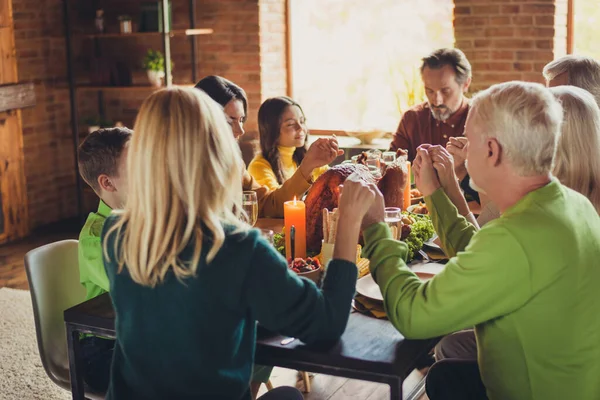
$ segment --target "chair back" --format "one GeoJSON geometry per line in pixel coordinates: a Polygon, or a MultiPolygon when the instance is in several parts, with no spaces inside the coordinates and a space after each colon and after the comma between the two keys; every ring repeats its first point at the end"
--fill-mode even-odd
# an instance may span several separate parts
{"type": "Polygon", "coordinates": [[[48,376],[58,385],[70,391],[69,366],[66,332],[63,313],[67,309],[84,301],[86,294],[85,288],[79,283],[78,250],[78,240],[63,240],[40,247],[30,251],[25,256],[25,267],[29,284],[33,307],[38,347],[42,363],[48,376]]]}

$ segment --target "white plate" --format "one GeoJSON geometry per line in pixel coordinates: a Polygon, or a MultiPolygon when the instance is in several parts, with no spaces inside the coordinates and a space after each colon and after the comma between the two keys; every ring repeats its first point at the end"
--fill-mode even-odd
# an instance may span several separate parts
{"type": "Polygon", "coordinates": [[[363,296],[374,300],[383,301],[383,297],[379,287],[373,279],[370,273],[363,277],[358,280],[356,286],[356,291],[363,296]]]}
{"type": "MultiPolygon", "coordinates": [[[[383,301],[383,297],[380,288],[373,279],[371,273],[357,280],[356,291],[363,296],[373,300],[383,301]]],[[[411,269],[420,279],[425,281],[430,279],[443,270],[444,266],[443,264],[435,263],[421,263],[410,267],[411,269]]]]}
{"type": "Polygon", "coordinates": [[[418,204],[413,204],[406,209],[406,210],[410,213],[417,216],[427,216],[430,214],[423,214],[415,213],[414,210],[416,208],[420,205],[418,204]]]}
{"type": "Polygon", "coordinates": [[[442,251],[442,248],[436,243],[434,242],[437,240],[439,241],[437,234],[434,234],[434,236],[428,240],[424,242],[424,246],[426,246],[433,249],[442,251]]]}

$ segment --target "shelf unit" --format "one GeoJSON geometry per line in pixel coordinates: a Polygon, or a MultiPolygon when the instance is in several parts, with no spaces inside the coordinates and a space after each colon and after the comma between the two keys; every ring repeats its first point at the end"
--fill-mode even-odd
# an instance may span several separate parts
{"type": "MultiPolygon", "coordinates": [[[[104,119],[104,92],[151,92],[158,89],[149,85],[119,86],[76,85],[73,63],[73,55],[72,40],[78,38],[94,40],[97,56],[99,52],[99,40],[127,39],[133,37],[162,38],[162,49],[165,61],[165,81],[166,87],[172,87],[170,39],[174,37],[186,37],[190,40],[191,74],[191,82],[197,82],[197,69],[196,36],[213,34],[213,29],[196,28],[195,21],[196,0],[188,0],[189,10],[189,27],[185,29],[179,29],[171,30],[169,18],[169,0],[160,0],[162,30],[155,32],[105,33],[75,34],[71,32],[71,21],[69,4],[71,0],[63,0],[63,12],[65,23],[65,33],[68,85],[70,101],[72,139],[75,164],[75,170],[78,171],[77,158],[77,151],[79,144],[80,132],[78,118],[77,91],[97,91],[99,115],[104,119]]],[[[83,213],[83,182],[78,173],[76,173],[77,197],[77,204],[78,214],[82,222],[86,219],[83,213]]],[[[182,86],[193,86],[193,84],[183,84],[182,86]]]]}

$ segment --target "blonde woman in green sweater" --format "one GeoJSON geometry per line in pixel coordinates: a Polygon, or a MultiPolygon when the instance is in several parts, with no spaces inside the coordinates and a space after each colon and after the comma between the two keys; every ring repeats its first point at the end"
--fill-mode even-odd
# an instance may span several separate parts
{"type": "Polygon", "coordinates": [[[443,272],[424,283],[405,265],[407,245],[392,239],[383,216],[383,201],[380,195],[363,220],[364,253],[370,260],[371,273],[381,289],[388,318],[407,338],[430,338],[474,327],[477,341],[478,360],[468,361],[443,360],[431,367],[427,380],[427,392],[430,400],[474,398],[507,399],[600,399],[600,297],[596,294],[600,288],[600,218],[589,200],[582,195],[562,185],[551,173],[562,121],[562,108],[549,90],[538,84],[511,82],[492,87],[474,97],[465,132],[469,140],[467,164],[471,178],[502,211],[502,215],[478,231],[460,215],[444,191],[438,167],[425,146],[419,149],[414,169],[417,186],[424,196],[437,232],[450,259],[443,272]]]}

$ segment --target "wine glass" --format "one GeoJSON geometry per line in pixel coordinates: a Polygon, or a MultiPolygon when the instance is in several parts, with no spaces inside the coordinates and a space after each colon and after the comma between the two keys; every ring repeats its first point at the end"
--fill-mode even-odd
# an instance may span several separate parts
{"type": "Polygon", "coordinates": [[[258,216],[258,202],[256,192],[252,191],[243,191],[243,209],[247,215],[247,221],[250,225],[254,226],[257,220],[258,216]]]}
{"type": "Polygon", "coordinates": [[[274,245],[274,234],[273,230],[267,229],[260,229],[262,237],[266,239],[271,245],[274,245]]]}

